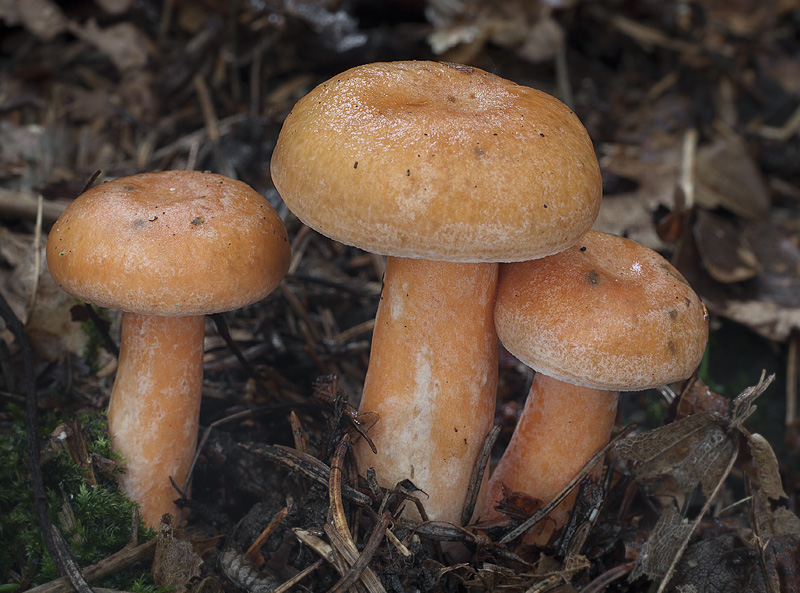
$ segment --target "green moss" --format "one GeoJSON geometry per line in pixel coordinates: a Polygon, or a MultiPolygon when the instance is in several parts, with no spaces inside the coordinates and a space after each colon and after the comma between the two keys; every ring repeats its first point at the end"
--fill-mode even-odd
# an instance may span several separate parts
{"type": "MultiPolygon", "coordinates": [[[[105,345],[104,339],[100,331],[91,320],[81,322],[81,329],[86,335],[88,339],[84,347],[82,355],[91,370],[92,373],[96,373],[98,369],[98,362],[100,349],[105,345]]],[[[109,316],[108,311],[99,307],[92,305],[92,308],[101,320],[109,324],[112,322],[109,316]]]]}
{"type": "MultiPolygon", "coordinates": [[[[51,520],[60,530],[80,566],[92,564],[116,552],[128,543],[134,504],[120,492],[113,474],[101,473],[97,460],[115,459],[106,430],[105,414],[97,413],[80,417],[81,428],[97,482],[93,487],[88,481],[86,469],[73,461],[65,450],[58,448],[42,467],[51,520]]],[[[0,575],[25,575],[31,578],[34,585],[44,583],[57,577],[57,571],[41,537],[26,468],[24,416],[20,410],[14,410],[16,420],[8,431],[0,436],[0,517],[0,537],[4,545],[0,547],[0,575]]],[[[149,583],[147,573],[139,572],[128,576],[127,582],[114,582],[114,588],[129,590],[138,581],[149,583]]],[[[49,415],[40,422],[41,435],[49,435],[64,419],[49,415]]],[[[140,542],[154,535],[140,523],[140,542]]]]}

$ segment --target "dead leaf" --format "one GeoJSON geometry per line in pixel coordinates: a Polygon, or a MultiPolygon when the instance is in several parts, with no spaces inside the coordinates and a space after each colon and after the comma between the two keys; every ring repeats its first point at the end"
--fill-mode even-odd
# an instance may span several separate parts
{"type": "Polygon", "coordinates": [[[643,574],[653,578],[662,578],[657,592],[663,592],[671,579],[692,534],[710,507],[724,480],[731,470],[738,454],[740,437],[744,432],[743,423],[755,410],[754,402],[772,382],[776,376],[763,373],[759,383],[746,389],[734,399],[729,415],[706,412],[691,416],[647,433],[630,436],[617,442],[615,447],[620,457],[631,464],[631,471],[637,480],[647,483],[665,475],[675,481],[677,487],[689,493],[699,484],[705,497],[704,507],[693,521],[681,517],[675,504],[670,504],[664,511],[643,548],[629,579],[633,580],[643,574]]]}
{"type": "Polygon", "coordinates": [[[766,593],[762,580],[753,574],[753,552],[738,545],[733,535],[725,534],[711,538],[705,538],[689,546],[679,564],[672,585],[676,591],[684,591],[691,586],[696,593],[716,593],[727,591],[755,593],[759,592],[766,593]]]}
{"type": "Polygon", "coordinates": [[[758,433],[752,433],[748,439],[758,482],[758,487],[765,497],[773,500],[777,500],[788,497],[783,489],[776,456],[772,448],[766,439],[758,433]]]}
{"type": "Polygon", "coordinates": [[[175,538],[171,515],[165,514],[162,519],[157,538],[157,544],[152,569],[152,573],[155,584],[159,587],[170,587],[177,593],[182,593],[186,591],[186,585],[189,580],[200,575],[200,567],[203,561],[195,552],[190,542],[175,538]]]}
{"type": "Polygon", "coordinates": [[[738,444],[729,435],[726,429],[726,417],[712,412],[704,412],[683,419],[642,434],[632,435],[616,444],[617,455],[633,465],[631,469],[638,481],[648,485],[664,475],[673,478],[678,489],[685,494],[691,493],[699,484],[706,496],[714,489],[721,479],[727,461],[738,449],[738,444]]]}
{"type": "Polygon", "coordinates": [[[675,556],[679,551],[683,543],[691,535],[692,525],[680,513],[674,505],[669,505],[663,509],[662,513],[647,541],[643,544],[641,552],[629,576],[630,582],[643,575],[651,579],[659,579],[666,575],[675,556]]]}
{"type": "Polygon", "coordinates": [[[758,168],[740,141],[729,138],[716,138],[712,144],[699,147],[697,152],[696,169],[696,200],[699,205],[707,209],[724,208],[747,220],[764,219],[769,213],[770,203],[766,188],[758,168]]]}
{"type": "Polygon", "coordinates": [[[697,247],[708,272],[714,280],[724,283],[733,283],[745,281],[755,277],[758,273],[758,262],[756,257],[748,243],[734,223],[719,216],[699,209],[696,213],[696,221],[693,227],[697,247]]]}
{"type": "Polygon", "coordinates": [[[3,0],[0,4],[0,17],[8,26],[14,26],[19,24],[43,41],[48,42],[67,29],[67,20],[58,5],[48,0],[3,0]]]}
{"type": "Polygon", "coordinates": [[[676,421],[701,412],[714,412],[724,416],[729,414],[730,410],[730,399],[715,393],[704,383],[699,378],[690,381],[690,386],[683,388],[678,398],[670,410],[670,421],[676,421]]]}
{"type": "Polygon", "coordinates": [[[90,19],[84,26],[70,21],[69,29],[73,34],[94,46],[109,58],[118,70],[122,72],[129,70],[143,68],[147,63],[151,50],[151,43],[147,36],[131,23],[123,22],[101,29],[94,19],[90,19]]]}

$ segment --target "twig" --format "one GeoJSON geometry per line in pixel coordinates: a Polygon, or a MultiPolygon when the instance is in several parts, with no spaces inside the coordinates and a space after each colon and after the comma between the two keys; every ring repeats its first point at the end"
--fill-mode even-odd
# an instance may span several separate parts
{"type": "MultiPolygon", "coordinates": [[[[21,390],[26,399],[26,451],[27,463],[34,495],[34,503],[41,532],[47,548],[61,576],[68,574],[51,529],[47,498],[40,461],[37,398],[34,376],[32,351],[24,331],[24,327],[0,292],[0,315],[16,339],[23,360],[23,375],[21,390]]],[[[74,558],[67,552],[67,562],[75,563],[74,558]]]]}
{"type": "Polygon", "coordinates": [[[261,554],[260,549],[265,543],[270,536],[281,524],[288,514],[288,507],[284,507],[275,515],[267,526],[251,545],[245,553],[248,560],[258,569],[265,564],[265,560],[261,554]]]}
{"type": "Polygon", "coordinates": [[[274,589],[272,593],[284,593],[322,565],[322,558],[301,571],[291,578],[286,581],[278,587],[274,589]]]}
{"type": "Polygon", "coordinates": [[[798,341],[800,341],[800,333],[796,329],[791,332],[789,342],[789,346],[787,358],[786,399],[785,414],[785,426],[788,427],[794,423],[796,417],[797,403],[797,373],[798,351],[798,341]]]}
{"type": "MultiPolygon", "coordinates": [[[[17,191],[0,188],[0,217],[7,218],[14,218],[35,219],[38,215],[38,197],[21,191],[17,191]]],[[[42,223],[45,225],[52,225],[66,208],[66,204],[62,204],[57,202],[42,200],[42,223]]]]}
{"type": "Polygon", "coordinates": [[[220,130],[209,89],[205,81],[201,75],[198,74],[193,77],[193,82],[200,104],[202,114],[217,165],[220,173],[228,177],[236,178],[236,174],[229,161],[222,152],[220,144],[220,130]]]}
{"type": "Polygon", "coordinates": [[[678,549],[675,553],[673,559],[658,588],[656,593],[663,593],[673,576],[678,563],[690,540],[692,535],[703,518],[707,513],[716,496],[733,467],[738,456],[738,446],[731,454],[730,459],[722,476],[714,489],[708,497],[703,507],[692,524],[688,532],[683,539],[678,549]]]}
{"type": "Polygon", "coordinates": [[[489,431],[485,438],[477,459],[474,465],[461,515],[461,525],[467,525],[472,517],[483,478],[492,450],[501,430],[500,425],[494,425],[489,431]]]}
{"type": "MultiPolygon", "coordinates": [[[[349,435],[345,434],[337,447],[331,463],[329,485],[330,510],[331,524],[326,524],[324,528],[335,550],[341,554],[350,569],[342,576],[347,579],[353,567],[358,566],[359,570],[357,576],[367,589],[373,593],[386,593],[380,581],[374,573],[361,558],[358,550],[351,536],[344,512],[342,497],[342,475],[344,459],[350,440],[349,435]]],[[[384,536],[382,532],[380,539],[384,536]]]]}
{"type": "MultiPolygon", "coordinates": [[[[87,581],[96,581],[118,572],[134,563],[149,560],[154,556],[157,540],[153,539],[138,546],[130,545],[93,565],[83,568],[83,574],[87,581]]],[[[73,587],[68,577],[62,577],[29,590],[25,593],[73,593],[73,587]]],[[[101,593],[102,589],[96,589],[96,593],[101,593]]]]}
{"type": "Polygon", "coordinates": [[[330,589],[329,593],[342,593],[348,590],[353,583],[357,580],[366,569],[380,546],[386,533],[389,522],[389,514],[384,515],[374,529],[367,543],[356,561],[338,583],[334,587],[330,589]]]}
{"type": "MultiPolygon", "coordinates": [[[[317,482],[325,486],[329,485],[330,468],[321,461],[310,455],[301,453],[292,449],[278,445],[273,446],[239,443],[239,447],[254,454],[276,462],[292,470],[297,471],[317,482]]],[[[342,495],[350,501],[361,506],[368,507],[371,503],[370,497],[348,486],[342,485],[342,495]]]]}
{"type": "Polygon", "coordinates": [[[628,563],[620,565],[608,570],[597,577],[586,586],[580,590],[580,593],[599,593],[605,589],[608,585],[630,573],[634,563],[628,563]]]}

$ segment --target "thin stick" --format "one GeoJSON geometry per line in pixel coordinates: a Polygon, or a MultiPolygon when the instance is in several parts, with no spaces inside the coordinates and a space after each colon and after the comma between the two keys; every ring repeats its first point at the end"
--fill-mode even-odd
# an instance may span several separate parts
{"type": "Polygon", "coordinates": [[[461,525],[467,525],[473,514],[482,481],[492,450],[501,430],[500,425],[494,425],[489,431],[485,438],[477,459],[473,468],[473,472],[469,484],[461,516],[461,525]]]}
{"type": "MultiPolygon", "coordinates": [[[[130,545],[93,565],[83,568],[83,575],[89,581],[96,581],[113,574],[138,562],[147,561],[155,555],[156,538],[137,546],[130,545]]],[[[26,593],[73,593],[73,586],[67,576],[60,578],[28,590],[26,593]]]]}
{"type": "Polygon", "coordinates": [[[798,351],[798,342],[800,339],[800,334],[797,330],[793,330],[790,336],[788,354],[786,388],[785,426],[790,427],[794,422],[796,417],[797,405],[797,373],[798,351]]]}
{"type": "Polygon", "coordinates": [[[267,526],[251,545],[245,553],[246,557],[257,569],[264,565],[266,561],[260,553],[260,549],[271,535],[281,524],[288,514],[288,508],[284,507],[275,515],[267,526]]]}

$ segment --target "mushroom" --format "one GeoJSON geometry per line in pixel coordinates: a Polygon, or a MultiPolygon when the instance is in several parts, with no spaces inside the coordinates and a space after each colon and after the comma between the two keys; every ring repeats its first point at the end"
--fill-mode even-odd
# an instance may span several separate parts
{"type": "Polygon", "coordinates": [[[338,241],[389,257],[377,316],[370,360],[359,411],[377,413],[380,418],[369,434],[379,450],[376,456],[364,440],[354,446],[360,469],[374,466],[380,484],[389,487],[408,477],[428,495],[424,505],[430,518],[459,523],[469,479],[483,440],[493,421],[497,368],[493,310],[498,262],[527,260],[555,253],[574,243],[594,223],[601,199],[601,179],[592,143],[577,117],[554,97],[467,66],[423,61],[370,64],[353,68],[320,85],[297,103],[283,125],[271,162],[272,179],[288,207],[307,225],[338,241]]]}
{"type": "MultiPolygon", "coordinates": [[[[642,390],[688,378],[698,365],[706,347],[709,321],[705,307],[680,273],[656,252],[627,239],[590,230],[576,245],[552,257],[501,266],[495,312],[496,330],[504,347],[536,372],[525,406],[508,446],[481,496],[480,519],[498,516],[493,506],[501,497],[502,487],[548,502],[577,474],[599,448],[608,442],[615,420],[619,391],[642,390]]],[[[564,523],[570,509],[563,503],[549,516],[553,521],[543,527],[547,534],[564,523]]]]}
{"type": "Polygon", "coordinates": [[[122,334],[118,367],[108,413],[109,429],[115,449],[124,457],[125,470],[120,483],[129,497],[138,502],[146,525],[157,526],[163,513],[177,513],[173,501],[177,496],[168,478],[184,485],[196,447],[203,372],[204,315],[238,308],[264,298],[280,282],[288,268],[290,254],[286,232],[280,217],[265,199],[246,184],[216,174],[187,171],[172,171],[124,177],[89,189],[69,205],[51,230],[47,245],[47,261],[51,275],[63,290],[85,301],[104,307],[123,309],[122,334]]]}

